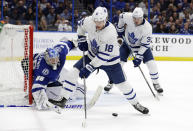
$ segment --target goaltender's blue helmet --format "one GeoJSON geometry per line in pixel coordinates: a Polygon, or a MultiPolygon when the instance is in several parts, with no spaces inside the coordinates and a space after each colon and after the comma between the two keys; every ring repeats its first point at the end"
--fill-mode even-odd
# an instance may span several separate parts
{"type": "Polygon", "coordinates": [[[47,47],[45,54],[45,59],[47,64],[53,67],[53,70],[56,70],[57,69],[57,65],[59,62],[59,54],[57,50],[56,49],[48,48],[47,47]]]}
{"type": "Polygon", "coordinates": [[[46,52],[47,52],[49,58],[54,58],[59,57],[59,52],[58,54],[57,50],[51,48],[47,48],[46,52]]]}

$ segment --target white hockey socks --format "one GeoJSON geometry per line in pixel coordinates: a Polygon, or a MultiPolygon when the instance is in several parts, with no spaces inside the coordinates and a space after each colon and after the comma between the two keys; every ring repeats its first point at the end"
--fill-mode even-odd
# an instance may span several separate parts
{"type": "Polygon", "coordinates": [[[126,80],[125,82],[119,83],[121,84],[116,84],[116,85],[124,95],[129,102],[133,105],[137,104],[138,100],[137,100],[135,91],[134,90],[131,86],[126,80]]]}
{"type": "Polygon", "coordinates": [[[72,71],[69,71],[67,76],[65,80],[62,81],[63,85],[64,90],[65,88],[64,94],[63,94],[66,99],[70,99],[69,98],[76,89],[76,83],[78,79],[79,75],[79,70],[75,68],[73,68],[72,71]]]}
{"type": "Polygon", "coordinates": [[[147,65],[151,79],[152,80],[153,84],[159,84],[159,75],[158,71],[157,66],[154,60],[151,60],[146,63],[145,64],[147,65]]]}

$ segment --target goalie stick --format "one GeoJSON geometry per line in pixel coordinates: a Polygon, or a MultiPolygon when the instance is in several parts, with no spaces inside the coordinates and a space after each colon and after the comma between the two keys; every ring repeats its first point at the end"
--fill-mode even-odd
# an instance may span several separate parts
{"type": "MultiPolygon", "coordinates": [[[[99,86],[91,99],[87,104],[87,109],[91,109],[95,104],[99,98],[102,92],[103,88],[102,86],[99,86]]],[[[63,109],[79,109],[83,110],[84,109],[84,105],[80,104],[66,104],[63,109]]],[[[32,105],[0,105],[0,108],[6,108],[21,107],[27,107],[25,108],[31,107],[35,107],[32,105]]]]}

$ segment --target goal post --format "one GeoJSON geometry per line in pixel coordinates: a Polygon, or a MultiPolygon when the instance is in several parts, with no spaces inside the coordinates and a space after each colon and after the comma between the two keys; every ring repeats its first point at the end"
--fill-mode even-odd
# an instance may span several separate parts
{"type": "Polygon", "coordinates": [[[1,32],[0,33],[0,105],[14,105],[19,106],[21,105],[32,104],[32,93],[31,93],[33,78],[32,76],[33,72],[33,27],[29,25],[19,25],[5,24],[2,28],[1,32]],[[26,60],[24,64],[23,65],[22,60],[26,60]]]}

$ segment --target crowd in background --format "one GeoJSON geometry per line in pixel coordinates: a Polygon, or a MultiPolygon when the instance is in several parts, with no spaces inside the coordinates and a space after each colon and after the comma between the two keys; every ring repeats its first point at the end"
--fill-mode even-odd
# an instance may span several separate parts
{"type": "Polygon", "coordinates": [[[72,0],[38,0],[38,23],[36,27],[36,0],[3,0],[3,13],[0,9],[0,17],[2,12],[3,14],[5,23],[18,24],[16,25],[25,24],[29,24],[34,26],[35,30],[44,31],[76,31],[77,27],[77,21],[88,15],[92,14],[95,8],[99,6],[105,6],[108,10],[112,9],[112,16],[110,19],[115,26],[118,22],[119,14],[122,12],[131,12],[134,8],[138,6],[142,8],[144,12],[144,16],[148,21],[148,17],[153,27],[153,33],[171,33],[178,34],[176,33],[185,34],[193,34],[193,0],[150,0],[150,16],[148,16],[148,5],[148,0],[87,0],[74,0],[74,13],[73,8],[72,0]],[[72,14],[74,14],[74,19],[72,18],[72,14]],[[79,3],[81,5],[76,5],[79,3]],[[112,8],[110,7],[112,3],[112,8]],[[78,7],[82,6],[82,8],[78,7]]]}

